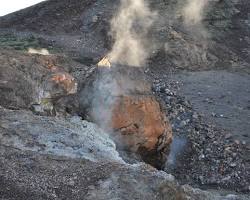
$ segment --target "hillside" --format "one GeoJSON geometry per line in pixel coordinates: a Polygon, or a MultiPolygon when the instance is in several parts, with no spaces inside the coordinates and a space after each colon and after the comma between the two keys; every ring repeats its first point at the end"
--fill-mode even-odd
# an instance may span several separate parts
{"type": "MultiPolygon", "coordinates": [[[[250,6],[247,1],[226,1],[222,0],[210,1],[204,12],[205,16],[202,23],[198,27],[188,28],[183,26],[180,10],[182,3],[177,1],[166,1],[159,0],[151,2],[151,6],[158,12],[160,17],[153,32],[152,39],[157,46],[154,52],[151,56],[154,65],[171,66],[188,69],[221,68],[246,68],[247,71],[249,67],[249,37],[250,33],[248,13],[250,6]],[[166,42],[172,49],[165,53],[164,48],[166,42]]],[[[41,3],[37,5],[6,16],[0,19],[0,28],[4,29],[39,34],[40,37],[53,41],[60,46],[80,55],[96,61],[96,57],[101,57],[111,48],[112,44],[109,34],[109,22],[114,13],[119,1],[90,1],[86,0],[80,1],[72,0],[68,1],[50,0],[41,3]]]]}
{"type": "Polygon", "coordinates": [[[188,199],[207,200],[242,200],[249,199],[250,189],[250,88],[250,1],[244,0],[136,0],[48,0],[31,7],[0,17],[0,188],[0,200],[35,199],[127,199],[184,200],[188,199]]]}

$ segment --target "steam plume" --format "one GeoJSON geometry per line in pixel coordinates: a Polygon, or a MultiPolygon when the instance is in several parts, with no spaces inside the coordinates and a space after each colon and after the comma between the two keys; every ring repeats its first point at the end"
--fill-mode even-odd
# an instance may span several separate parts
{"type": "Polygon", "coordinates": [[[208,0],[188,0],[188,1],[186,5],[183,10],[184,20],[185,24],[188,25],[193,25],[200,24],[202,20],[204,15],[203,16],[206,7],[208,3],[208,0]]]}
{"type": "Polygon", "coordinates": [[[115,41],[113,48],[108,57],[112,63],[122,64],[132,66],[139,66],[143,65],[148,56],[149,51],[148,51],[146,46],[148,45],[147,37],[148,31],[152,25],[156,17],[156,13],[151,11],[147,3],[143,0],[121,0],[121,5],[117,15],[112,18],[111,23],[111,33],[115,41]]]}

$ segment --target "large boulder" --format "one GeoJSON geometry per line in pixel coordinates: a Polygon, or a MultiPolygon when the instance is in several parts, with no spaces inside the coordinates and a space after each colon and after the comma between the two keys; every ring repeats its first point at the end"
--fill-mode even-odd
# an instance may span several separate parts
{"type": "MultiPolygon", "coordinates": [[[[112,121],[112,126],[115,130],[119,130],[123,136],[127,146],[131,146],[131,148],[136,148],[135,150],[142,146],[150,150],[154,149],[159,137],[166,132],[171,132],[171,128],[167,122],[166,116],[164,114],[161,110],[159,104],[153,96],[124,96],[117,99],[116,103],[113,110],[112,121]],[[130,137],[131,134],[136,134],[135,138],[130,137]]],[[[167,135],[170,137],[172,135],[167,135]]]]}
{"type": "Polygon", "coordinates": [[[172,131],[170,123],[167,119],[165,113],[161,109],[159,102],[157,101],[155,97],[148,95],[144,96],[140,95],[133,95],[129,96],[124,96],[117,98],[113,109],[112,116],[112,123],[111,125],[114,131],[113,137],[114,137],[116,142],[121,146],[126,148],[133,152],[138,152],[141,156],[144,161],[158,168],[161,168],[165,162],[170,149],[169,148],[172,141],[172,131]]]}
{"type": "Polygon", "coordinates": [[[141,156],[143,160],[158,168],[162,167],[166,160],[169,149],[172,139],[172,133],[171,126],[168,120],[161,104],[152,93],[150,81],[147,78],[143,72],[143,69],[133,67],[115,66],[117,67],[105,68],[97,68],[87,83],[86,82],[81,93],[81,97],[82,111],[85,115],[86,118],[95,122],[103,128],[112,133],[113,138],[117,143],[119,148],[127,150],[137,153],[141,156]]]}

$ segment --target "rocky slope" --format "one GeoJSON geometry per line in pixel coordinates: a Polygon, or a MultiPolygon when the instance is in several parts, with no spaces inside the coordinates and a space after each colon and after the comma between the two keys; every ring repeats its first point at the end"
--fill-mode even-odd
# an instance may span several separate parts
{"type": "MultiPolygon", "coordinates": [[[[151,55],[152,65],[164,67],[164,66],[191,69],[232,68],[240,68],[249,69],[249,36],[250,28],[248,12],[250,6],[248,1],[232,0],[227,1],[221,0],[210,0],[207,7],[203,10],[204,18],[201,24],[187,27],[183,23],[183,14],[182,12],[184,1],[168,1],[159,0],[150,2],[152,10],[157,10],[159,17],[155,26],[150,33],[155,47],[151,55]]],[[[12,29],[16,30],[25,34],[32,32],[62,47],[67,47],[67,51],[76,56],[81,54],[81,60],[86,61],[97,60],[108,52],[112,46],[112,40],[109,34],[110,29],[109,24],[111,17],[115,14],[115,10],[119,4],[119,0],[113,1],[91,1],[87,0],[81,1],[72,0],[68,1],[50,0],[16,13],[5,16],[0,19],[0,28],[7,30],[12,29]]]]}
{"type": "Polygon", "coordinates": [[[1,183],[0,196],[1,199],[89,199],[143,199],[147,198],[154,199],[174,199],[178,200],[193,199],[229,199],[249,199],[245,196],[227,195],[223,195],[212,192],[206,192],[186,186],[181,186],[175,181],[174,177],[163,172],[141,163],[132,165],[127,164],[120,158],[113,142],[107,135],[91,123],[85,122],[78,118],[64,119],[57,119],[35,116],[31,112],[21,111],[16,111],[0,108],[1,112],[0,121],[1,125],[0,130],[1,135],[0,142],[0,167],[0,185],[1,183]]]}
{"type": "Polygon", "coordinates": [[[96,68],[95,64],[110,50],[114,41],[109,35],[111,18],[115,13],[119,1],[59,0],[50,0],[26,9],[0,18],[0,163],[0,199],[177,199],[248,199],[250,178],[249,146],[241,141],[232,139],[227,131],[220,129],[194,110],[191,104],[178,94],[179,81],[171,81],[173,71],[177,72],[183,69],[195,71],[224,69],[249,74],[249,13],[250,5],[249,1],[231,0],[210,0],[201,24],[197,27],[184,26],[182,13],[183,1],[165,0],[150,1],[151,8],[158,11],[159,17],[149,35],[154,47],[143,71],[153,80],[153,94],[162,101],[167,111],[173,130],[174,140],[165,170],[177,177],[177,182],[172,176],[162,171],[158,171],[150,166],[142,163],[138,157],[117,149],[109,133],[102,130],[92,123],[82,120],[81,117],[88,119],[81,106],[82,101],[90,96],[80,92],[91,78],[96,68]],[[47,48],[52,55],[40,55],[28,53],[29,47],[36,48],[47,48]],[[209,190],[205,192],[191,187],[200,187],[209,190]],[[182,186],[176,182],[189,185],[182,186]],[[243,193],[234,195],[235,192],[243,193]]]}

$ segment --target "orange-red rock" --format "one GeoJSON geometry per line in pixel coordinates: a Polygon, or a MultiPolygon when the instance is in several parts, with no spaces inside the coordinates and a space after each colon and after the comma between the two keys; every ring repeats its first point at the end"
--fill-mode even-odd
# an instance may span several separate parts
{"type": "Polygon", "coordinates": [[[76,93],[77,89],[77,84],[74,78],[69,74],[65,72],[58,72],[60,73],[56,73],[51,76],[50,80],[56,84],[57,86],[62,87],[62,88],[65,92],[65,94],[72,94],[76,93]]]}
{"type": "Polygon", "coordinates": [[[117,134],[121,134],[122,139],[124,143],[129,149],[133,151],[138,151],[139,147],[143,147],[150,151],[158,147],[159,136],[166,135],[165,145],[170,145],[172,138],[172,134],[171,127],[166,119],[165,115],[162,111],[158,102],[153,96],[147,95],[132,95],[130,96],[124,96],[117,98],[112,114],[112,126],[114,130],[116,130],[117,134]]]}
{"type": "Polygon", "coordinates": [[[82,107],[85,115],[105,129],[112,133],[112,136],[120,149],[125,149],[131,152],[134,152],[140,155],[144,161],[158,168],[162,167],[166,160],[172,139],[172,133],[171,126],[167,119],[166,114],[156,97],[152,94],[150,81],[147,78],[141,69],[123,66],[115,66],[117,67],[106,68],[98,68],[93,75],[85,85],[84,89],[81,94],[82,98],[82,107]]]}

